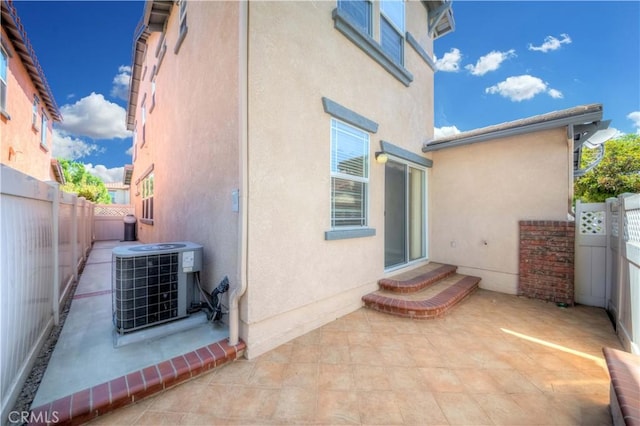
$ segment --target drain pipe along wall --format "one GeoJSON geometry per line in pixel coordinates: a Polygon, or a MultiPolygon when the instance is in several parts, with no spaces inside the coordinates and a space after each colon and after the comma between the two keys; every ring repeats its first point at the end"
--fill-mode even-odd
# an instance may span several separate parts
{"type": "Polygon", "coordinates": [[[240,145],[239,156],[240,184],[239,197],[240,217],[238,253],[239,261],[238,263],[240,283],[235,285],[230,293],[229,326],[229,344],[233,346],[239,343],[240,318],[239,311],[239,303],[247,288],[248,215],[248,111],[248,29],[248,1],[239,2],[239,31],[238,35],[239,39],[239,62],[238,67],[239,71],[239,125],[240,145]]]}

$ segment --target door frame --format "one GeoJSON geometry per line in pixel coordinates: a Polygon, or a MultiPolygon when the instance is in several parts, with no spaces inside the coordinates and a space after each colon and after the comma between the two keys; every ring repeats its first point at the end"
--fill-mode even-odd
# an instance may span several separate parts
{"type": "MultiPolygon", "coordinates": [[[[388,154],[388,161],[396,163],[405,166],[405,183],[404,187],[405,191],[405,216],[404,220],[405,230],[405,262],[384,267],[384,271],[388,272],[404,268],[408,266],[428,260],[429,256],[429,241],[428,236],[429,232],[428,225],[428,167],[416,163],[399,157],[388,154]],[[409,219],[409,184],[408,186],[409,179],[408,166],[423,172],[423,225],[423,231],[421,236],[424,249],[424,256],[413,260],[409,260],[410,238],[408,227],[409,219]]],[[[384,207],[385,233],[386,231],[386,212],[387,208],[386,203],[386,163],[385,166],[385,173],[384,188],[383,192],[384,200],[383,209],[384,207]]],[[[384,244],[385,256],[382,258],[386,260],[386,238],[384,238],[384,244]]]]}

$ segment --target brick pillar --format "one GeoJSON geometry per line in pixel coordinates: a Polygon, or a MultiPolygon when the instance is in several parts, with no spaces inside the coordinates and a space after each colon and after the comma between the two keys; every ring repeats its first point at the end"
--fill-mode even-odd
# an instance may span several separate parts
{"type": "Polygon", "coordinates": [[[574,304],[575,223],[562,221],[519,221],[520,244],[519,249],[519,272],[518,295],[559,303],[574,304]]]}

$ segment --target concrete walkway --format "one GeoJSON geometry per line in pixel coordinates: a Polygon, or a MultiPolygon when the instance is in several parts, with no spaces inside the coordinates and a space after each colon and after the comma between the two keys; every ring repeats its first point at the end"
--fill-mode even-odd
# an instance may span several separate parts
{"type": "Polygon", "coordinates": [[[95,419],[94,425],[190,425],[341,424],[428,425],[432,424],[485,425],[611,425],[608,405],[609,379],[602,353],[602,346],[621,348],[604,310],[582,306],[561,309],[554,304],[480,290],[464,301],[444,318],[422,321],[403,319],[363,309],[339,319],[255,359],[241,359],[139,402],[95,419]]]}
{"type": "Polygon", "coordinates": [[[184,331],[153,339],[129,344],[116,348],[114,342],[112,315],[112,298],[111,281],[112,249],[117,246],[134,244],[115,241],[95,242],[81,276],[68,314],[61,333],[31,408],[39,407],[82,390],[96,386],[125,375],[219,341],[228,337],[228,330],[226,326],[209,323],[193,326],[184,331]]]}

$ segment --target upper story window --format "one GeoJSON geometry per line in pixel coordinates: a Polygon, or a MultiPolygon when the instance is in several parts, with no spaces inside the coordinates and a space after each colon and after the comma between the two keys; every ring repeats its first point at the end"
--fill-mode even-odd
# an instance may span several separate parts
{"type": "Polygon", "coordinates": [[[405,15],[404,0],[384,0],[374,3],[367,0],[338,0],[338,8],[345,13],[349,20],[359,29],[365,34],[379,42],[383,52],[389,56],[395,62],[402,65],[404,62],[404,49],[405,15]],[[376,18],[374,23],[374,15],[376,18]]]}
{"type": "Polygon", "coordinates": [[[372,3],[367,0],[338,0],[338,8],[346,13],[353,23],[359,27],[361,31],[370,36],[373,36],[372,15],[372,3]]]}
{"type": "Polygon", "coordinates": [[[42,112],[41,123],[41,142],[42,147],[47,148],[47,126],[48,120],[46,115],[44,111],[42,112]]]}
{"type": "Polygon", "coordinates": [[[369,159],[369,134],[355,127],[331,118],[331,225],[332,229],[346,227],[363,227],[367,225],[368,207],[369,159]]]}
{"type": "Polygon", "coordinates": [[[408,87],[413,80],[413,75],[404,68],[405,57],[404,52],[405,30],[405,0],[381,0],[373,2],[368,0],[337,0],[337,7],[332,14],[335,28],[404,85],[408,87]]]}
{"type": "Polygon", "coordinates": [[[180,0],[179,5],[179,35],[173,52],[177,54],[183,41],[186,35],[188,30],[187,21],[187,0],[180,0]]]}
{"type": "Polygon", "coordinates": [[[144,145],[146,141],[146,94],[141,104],[141,127],[142,137],[141,146],[145,146],[144,145]]]}
{"type": "Polygon", "coordinates": [[[380,43],[384,52],[388,54],[394,61],[400,64],[404,64],[404,45],[405,23],[405,13],[403,0],[380,0],[380,43]]]}
{"type": "Polygon", "coordinates": [[[39,99],[37,95],[34,95],[33,103],[32,108],[32,125],[33,129],[37,131],[38,129],[38,113],[39,99]]]}
{"type": "Polygon", "coordinates": [[[0,111],[6,111],[7,101],[7,86],[8,64],[8,56],[4,48],[0,46],[0,111]]]}

